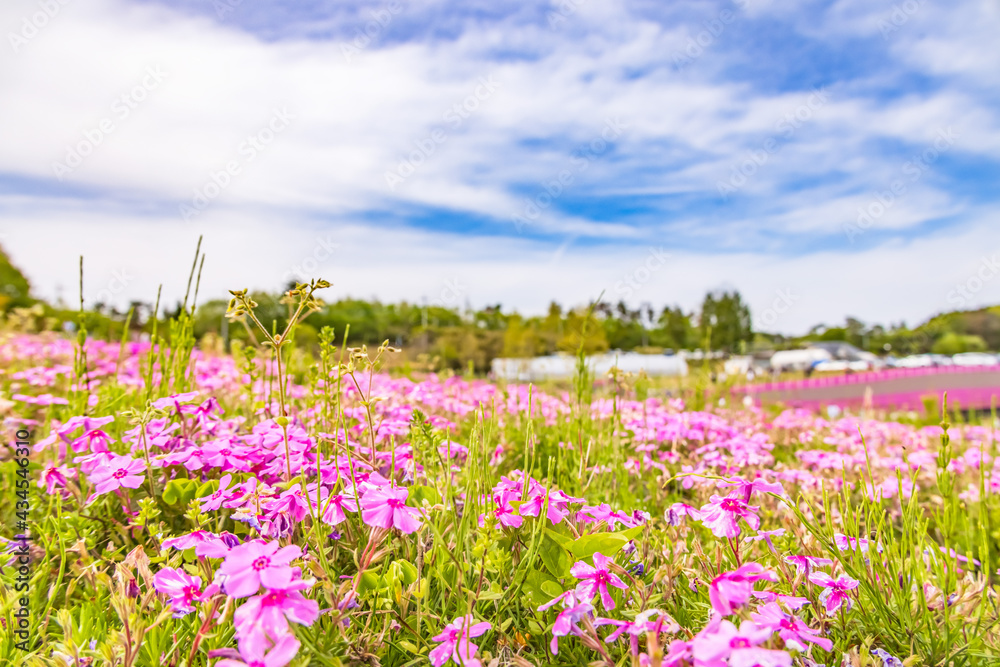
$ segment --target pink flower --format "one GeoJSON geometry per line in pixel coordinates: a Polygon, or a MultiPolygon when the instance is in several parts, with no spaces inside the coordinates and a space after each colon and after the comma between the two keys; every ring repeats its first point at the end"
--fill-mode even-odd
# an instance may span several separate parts
{"type": "Polygon", "coordinates": [[[143,461],[133,459],[129,456],[115,455],[97,466],[88,477],[89,481],[95,485],[95,490],[88,502],[96,497],[121,488],[136,489],[145,481],[142,474],[146,469],[146,465],[143,461]]]}
{"type": "Polygon", "coordinates": [[[846,610],[850,610],[853,605],[853,601],[848,592],[859,587],[859,581],[843,575],[836,579],[823,572],[815,572],[809,576],[809,581],[825,588],[818,599],[824,604],[828,614],[833,615],[842,605],[846,605],[846,610]]]}
{"type": "Polygon", "coordinates": [[[417,531],[421,525],[420,514],[418,510],[406,506],[405,502],[408,496],[408,489],[391,487],[369,489],[361,498],[362,516],[363,521],[368,525],[387,529],[394,527],[404,534],[409,534],[417,531]]]}
{"type": "Polygon", "coordinates": [[[222,586],[227,595],[236,598],[246,597],[257,593],[261,585],[270,588],[280,588],[300,573],[298,568],[292,568],[288,564],[303,553],[298,546],[292,545],[281,548],[277,541],[266,543],[258,539],[235,547],[228,554],[217,572],[223,577],[222,586]]]}
{"type": "Polygon", "coordinates": [[[460,665],[480,665],[479,661],[474,658],[479,647],[472,643],[469,639],[480,636],[492,628],[491,624],[487,622],[478,623],[470,626],[467,625],[469,618],[465,617],[457,617],[453,622],[447,625],[441,633],[433,637],[433,641],[440,642],[440,645],[434,648],[429,655],[432,664],[436,667],[440,667],[451,660],[460,665]]]}
{"type": "Polygon", "coordinates": [[[757,530],[760,526],[760,519],[756,514],[760,508],[752,506],[737,498],[729,497],[723,498],[714,494],[710,499],[710,503],[705,505],[701,509],[701,521],[718,537],[735,538],[741,533],[737,522],[742,518],[752,529],[757,530]]]}
{"type": "Polygon", "coordinates": [[[285,667],[295,656],[299,650],[300,644],[293,634],[287,634],[274,644],[268,653],[256,650],[250,651],[244,656],[245,660],[240,660],[232,658],[226,658],[215,663],[215,667],[285,667]]]}
{"type": "Polygon", "coordinates": [[[758,648],[758,645],[766,641],[772,634],[771,630],[765,627],[761,627],[750,621],[743,621],[738,630],[733,623],[716,617],[692,640],[691,644],[695,665],[741,667],[791,667],[793,661],[788,652],[758,648]]]}
{"type": "Polygon", "coordinates": [[[576,578],[584,580],[577,586],[576,590],[581,599],[592,600],[599,592],[603,607],[607,610],[613,610],[616,606],[607,589],[609,584],[617,588],[625,590],[629,587],[616,575],[610,572],[609,564],[613,564],[614,560],[598,552],[593,554],[594,566],[587,565],[584,561],[579,561],[572,566],[570,571],[576,578]]]}
{"type": "Polygon", "coordinates": [[[324,500],[325,503],[322,516],[322,520],[329,525],[335,526],[346,520],[345,510],[353,512],[358,512],[358,505],[354,494],[335,494],[324,500]]]}
{"type": "Polygon", "coordinates": [[[582,524],[594,522],[606,521],[609,530],[614,531],[617,523],[620,522],[626,527],[630,527],[634,524],[632,517],[619,511],[614,511],[607,503],[603,503],[596,506],[585,506],[577,513],[577,521],[582,524]]]}
{"type": "Polygon", "coordinates": [[[202,503],[200,511],[203,512],[218,510],[222,504],[226,499],[225,495],[229,484],[232,479],[232,474],[226,474],[220,479],[217,490],[210,495],[200,499],[202,503]]]}
{"type": "Polygon", "coordinates": [[[67,484],[68,478],[76,476],[76,470],[64,465],[58,466],[47,466],[44,470],[37,483],[38,488],[45,486],[47,495],[54,495],[57,488],[60,489],[62,494],[67,495],[65,488],[67,484]]]}
{"type": "Polygon", "coordinates": [[[777,631],[787,647],[804,652],[806,648],[805,643],[813,643],[828,651],[832,650],[833,642],[819,636],[816,631],[794,616],[784,612],[776,602],[768,602],[751,615],[751,619],[760,627],[765,627],[773,631],[777,631]]]}
{"type": "Polygon", "coordinates": [[[170,598],[170,604],[174,612],[173,617],[179,618],[194,610],[194,604],[205,600],[213,596],[219,591],[219,587],[214,584],[209,585],[205,591],[201,591],[201,578],[189,575],[181,569],[164,568],[153,576],[153,586],[157,591],[166,595],[170,598]]]}
{"type": "Polygon", "coordinates": [[[828,566],[833,564],[833,561],[829,559],[802,555],[794,555],[786,557],[785,561],[795,565],[797,572],[809,574],[815,568],[828,566]]]}
{"type": "Polygon", "coordinates": [[[711,603],[714,610],[723,616],[732,614],[736,608],[749,602],[752,596],[754,583],[761,580],[777,581],[776,575],[766,570],[760,565],[756,563],[746,563],[736,570],[725,573],[713,579],[709,587],[709,594],[711,603]]]}
{"type": "MultiPolygon", "coordinates": [[[[494,513],[497,520],[497,530],[502,526],[515,528],[520,527],[523,523],[523,518],[517,514],[511,504],[511,500],[516,497],[515,493],[507,489],[503,489],[499,494],[495,494],[493,499],[496,506],[494,513]]],[[[485,523],[485,515],[479,515],[479,525],[482,527],[485,523]]]]}
{"type": "Polygon", "coordinates": [[[744,541],[764,541],[772,552],[776,552],[775,548],[771,540],[772,537],[781,537],[786,533],[785,529],[779,529],[771,531],[760,531],[755,535],[746,537],[744,541]]]}
{"type": "Polygon", "coordinates": [[[280,587],[252,597],[235,611],[233,619],[240,652],[244,657],[261,655],[267,650],[269,641],[278,642],[290,633],[288,621],[310,626],[319,616],[319,606],[316,601],[305,598],[300,591],[310,588],[313,584],[313,580],[287,579],[280,587]]]}
{"type": "Polygon", "coordinates": [[[578,600],[576,591],[568,591],[538,608],[539,611],[543,611],[560,602],[564,608],[557,617],[552,629],[553,637],[550,643],[550,650],[554,656],[558,653],[558,638],[573,634],[579,636],[583,634],[577,624],[592,613],[595,608],[588,602],[578,600]]]}
{"type": "Polygon", "coordinates": [[[749,503],[751,497],[754,492],[763,493],[772,493],[784,496],[784,491],[782,485],[776,482],[771,483],[761,478],[749,481],[739,477],[734,477],[718,483],[718,488],[733,488],[734,490],[732,495],[736,497],[742,497],[743,501],[749,503]]]}
{"type": "Polygon", "coordinates": [[[672,526],[679,526],[683,521],[684,517],[689,517],[697,520],[701,518],[701,512],[690,505],[678,502],[673,504],[665,512],[664,518],[667,523],[672,526]]]}

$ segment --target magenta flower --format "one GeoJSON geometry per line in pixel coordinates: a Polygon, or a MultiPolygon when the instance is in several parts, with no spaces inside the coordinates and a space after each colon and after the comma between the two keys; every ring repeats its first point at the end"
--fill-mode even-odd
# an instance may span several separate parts
{"type": "Polygon", "coordinates": [[[734,477],[718,482],[718,488],[733,488],[732,495],[736,497],[742,497],[744,502],[749,503],[752,494],[756,492],[761,493],[773,493],[779,495],[785,495],[782,485],[776,482],[768,482],[762,478],[755,479],[749,481],[739,477],[734,477]]]}
{"type": "Polygon", "coordinates": [[[758,648],[764,642],[773,634],[767,627],[761,627],[750,621],[743,621],[738,630],[733,623],[716,617],[692,640],[691,645],[695,665],[716,666],[728,665],[732,667],[792,667],[792,658],[788,652],[758,648]]]}
{"type": "Polygon", "coordinates": [[[833,615],[842,605],[846,605],[846,610],[850,610],[853,605],[853,601],[848,592],[857,588],[860,582],[845,575],[840,576],[836,579],[823,572],[815,572],[809,576],[809,581],[825,588],[818,599],[824,604],[828,614],[833,615]]]}
{"type": "Polygon", "coordinates": [[[833,561],[829,559],[802,555],[794,555],[786,557],[785,561],[795,565],[797,572],[808,574],[815,568],[828,566],[833,564],[833,561]]]}
{"type": "Polygon", "coordinates": [[[749,505],[740,499],[732,497],[723,498],[714,494],[710,499],[710,503],[705,505],[701,509],[701,521],[718,537],[735,538],[741,533],[737,522],[742,518],[752,529],[757,530],[760,526],[760,520],[756,513],[760,511],[758,507],[749,505]]]}
{"type": "Polygon", "coordinates": [[[370,526],[388,529],[394,527],[404,534],[415,533],[421,526],[420,514],[418,510],[406,506],[405,502],[408,496],[408,488],[383,487],[371,489],[365,492],[361,498],[362,516],[363,521],[370,526]]]}
{"type": "MultiPolygon", "coordinates": [[[[504,489],[493,496],[495,507],[494,515],[497,521],[497,529],[504,527],[519,528],[523,523],[523,517],[519,516],[511,504],[511,500],[516,498],[516,494],[508,489],[504,489]]],[[[481,528],[485,524],[485,514],[479,515],[479,524],[481,528]]]]}
{"type": "Polygon", "coordinates": [[[550,643],[550,650],[554,656],[558,654],[558,638],[572,634],[579,636],[584,635],[578,626],[579,622],[592,614],[595,608],[589,602],[579,600],[576,591],[569,591],[558,596],[549,602],[538,607],[538,611],[543,611],[560,602],[564,608],[557,617],[552,629],[553,638],[550,643]]]}
{"type": "Polygon", "coordinates": [[[233,619],[240,652],[244,657],[262,655],[267,649],[270,641],[278,642],[290,633],[288,621],[309,626],[319,617],[319,602],[305,598],[300,591],[310,588],[315,581],[297,579],[284,581],[281,587],[269,591],[263,595],[257,595],[252,597],[235,611],[233,619]]]}
{"type": "Polygon", "coordinates": [[[451,660],[458,665],[478,665],[479,661],[474,658],[479,646],[470,642],[472,638],[480,636],[493,627],[488,621],[468,626],[469,617],[457,617],[453,622],[447,625],[441,633],[433,637],[433,641],[441,643],[429,653],[430,662],[436,667],[440,667],[451,660]]]}
{"type": "Polygon", "coordinates": [[[321,518],[326,523],[330,525],[335,526],[346,520],[346,516],[345,511],[358,512],[358,506],[357,501],[353,494],[334,494],[323,501],[325,504],[321,518]]]}
{"type": "Polygon", "coordinates": [[[776,602],[768,602],[751,615],[751,620],[755,622],[758,626],[767,628],[773,632],[777,631],[787,647],[804,652],[808,643],[813,643],[828,651],[832,650],[833,643],[828,639],[819,636],[816,631],[811,628],[795,616],[785,613],[776,602]]]}
{"type": "MultiPolygon", "coordinates": [[[[215,667],[285,667],[295,656],[299,650],[300,644],[293,634],[287,634],[274,644],[266,654],[262,651],[253,651],[244,656],[244,660],[233,658],[226,658],[215,663],[215,667]]],[[[211,657],[218,652],[210,652],[211,657]]],[[[224,649],[228,652],[232,649],[224,649]]]]}
{"type": "Polygon", "coordinates": [[[786,533],[785,529],[776,529],[778,530],[766,531],[758,531],[756,535],[746,537],[744,541],[765,541],[771,551],[776,553],[776,550],[771,540],[772,537],[781,537],[786,533]]]}
{"type": "Polygon", "coordinates": [[[65,488],[69,478],[76,476],[77,472],[76,470],[65,465],[49,466],[45,467],[37,483],[38,488],[45,487],[47,495],[54,495],[57,488],[60,489],[60,493],[64,495],[69,495],[65,488]]]}
{"type": "Polygon", "coordinates": [[[216,594],[220,590],[217,585],[211,584],[203,591],[201,591],[201,578],[189,575],[181,569],[164,568],[153,576],[153,586],[157,591],[166,595],[170,598],[170,603],[175,618],[181,617],[194,610],[194,604],[205,600],[216,594]]]}
{"type": "Polygon", "coordinates": [[[678,502],[670,506],[664,513],[664,518],[667,523],[672,526],[679,526],[683,521],[684,517],[689,517],[697,520],[701,518],[701,512],[690,505],[678,502]]]}
{"type": "Polygon", "coordinates": [[[143,461],[133,459],[129,456],[115,455],[97,466],[88,476],[88,480],[95,485],[95,490],[88,502],[99,496],[121,488],[136,489],[144,482],[143,474],[146,469],[146,465],[143,461]]]}
{"type": "Polygon", "coordinates": [[[281,588],[299,574],[299,568],[291,568],[288,564],[303,553],[298,546],[292,545],[281,548],[277,541],[266,543],[260,540],[255,540],[235,547],[228,554],[217,572],[223,577],[222,586],[227,595],[236,598],[246,597],[257,593],[261,585],[270,588],[281,588]]]}
{"type": "Polygon", "coordinates": [[[217,490],[210,495],[200,499],[202,503],[200,511],[203,512],[218,510],[226,499],[226,491],[232,478],[232,474],[226,474],[220,479],[217,490]]]}
{"type": "Polygon", "coordinates": [[[713,579],[709,587],[710,601],[714,610],[724,616],[734,613],[736,608],[749,602],[752,596],[754,583],[761,580],[777,581],[777,576],[756,563],[746,563],[736,570],[725,573],[713,579]]]}
{"type": "Polygon", "coordinates": [[[609,566],[614,560],[598,552],[593,554],[594,567],[580,560],[571,567],[570,571],[576,578],[584,580],[577,585],[576,590],[581,599],[591,601],[599,592],[603,607],[609,611],[615,609],[615,604],[607,589],[609,584],[617,588],[625,590],[629,587],[616,575],[611,572],[609,566]]]}

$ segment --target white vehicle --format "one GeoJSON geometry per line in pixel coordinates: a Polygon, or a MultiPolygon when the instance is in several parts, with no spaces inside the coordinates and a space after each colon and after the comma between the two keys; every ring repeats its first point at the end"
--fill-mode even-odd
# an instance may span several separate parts
{"type": "Polygon", "coordinates": [[[824,362],[829,362],[833,360],[833,356],[826,350],[817,348],[807,348],[807,349],[776,351],[770,360],[771,369],[776,372],[797,371],[802,371],[824,362]]]}
{"type": "Polygon", "coordinates": [[[955,354],[952,358],[954,364],[958,366],[992,366],[999,364],[997,355],[993,354],[977,352],[955,354]]]}
{"type": "Polygon", "coordinates": [[[951,358],[944,355],[930,354],[919,354],[909,356],[896,360],[895,367],[902,368],[922,368],[940,366],[950,366],[954,364],[951,358]]]}

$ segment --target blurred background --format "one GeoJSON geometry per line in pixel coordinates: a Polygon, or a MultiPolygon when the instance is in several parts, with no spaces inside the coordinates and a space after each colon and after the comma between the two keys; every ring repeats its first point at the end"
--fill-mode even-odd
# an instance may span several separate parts
{"type": "Polygon", "coordinates": [[[1000,349],[1000,232],[996,210],[1000,169],[1000,4],[992,0],[954,2],[669,2],[570,0],[559,2],[252,2],[248,0],[6,0],[0,7],[0,275],[3,311],[34,328],[70,328],[80,303],[79,256],[84,256],[83,301],[95,331],[118,336],[126,322],[141,336],[162,285],[159,316],[178,312],[200,237],[197,332],[225,343],[246,333],[222,322],[229,289],[249,288],[276,321],[285,315],[277,296],[292,282],[325,277],[329,307],[306,320],[312,330],[351,325],[352,341],[396,343],[447,367],[487,371],[496,357],[531,357],[580,348],[769,358],[772,352],[829,342],[850,344],[791,365],[800,371],[827,360],[866,369],[924,352],[942,355],[904,362],[911,365],[945,364],[944,357],[1000,349]]]}

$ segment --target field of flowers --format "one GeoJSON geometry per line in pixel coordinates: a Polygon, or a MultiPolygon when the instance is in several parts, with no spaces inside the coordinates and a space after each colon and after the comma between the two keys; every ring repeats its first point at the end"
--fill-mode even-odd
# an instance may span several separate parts
{"type": "Polygon", "coordinates": [[[235,292],[230,312],[256,330],[261,346],[236,347],[230,356],[198,348],[187,311],[145,343],[9,333],[0,340],[0,405],[5,432],[0,489],[3,505],[0,665],[273,667],[316,665],[601,665],[722,667],[1000,665],[998,611],[1000,548],[1000,468],[994,424],[922,427],[847,416],[832,421],[805,411],[769,412],[755,407],[690,409],[625,376],[596,385],[584,370],[565,392],[436,375],[392,376],[378,370],[393,348],[347,349],[343,332],[322,331],[318,353],[294,346],[294,326],[312,307],[315,284],[290,292],[294,313],[284,333],[256,321],[249,296],[235,292]]]}

